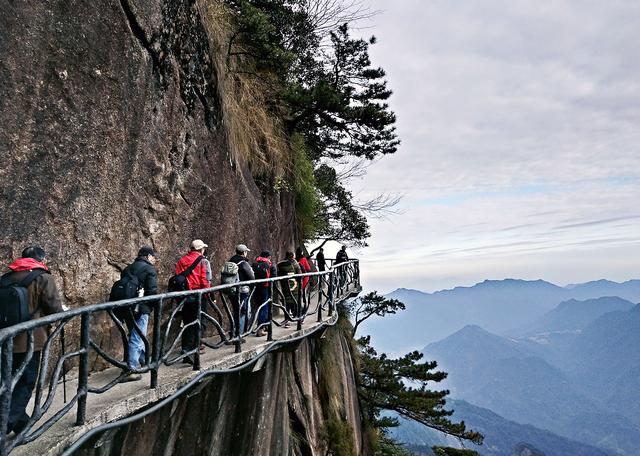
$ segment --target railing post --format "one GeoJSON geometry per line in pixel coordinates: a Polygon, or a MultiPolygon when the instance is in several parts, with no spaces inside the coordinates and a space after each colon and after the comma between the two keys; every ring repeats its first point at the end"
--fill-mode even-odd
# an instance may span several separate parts
{"type": "Polygon", "coordinates": [[[324,277],[324,275],[320,275],[319,277],[318,275],[317,297],[318,317],[317,321],[320,322],[322,321],[322,294],[323,296],[322,289],[322,284],[324,277]]]}
{"type": "Polygon", "coordinates": [[[162,356],[161,337],[161,319],[163,308],[163,297],[154,303],[154,320],[152,348],[151,377],[150,388],[156,388],[158,383],[158,373],[160,365],[160,360],[162,356]]]}
{"type": "Polygon", "coordinates": [[[200,370],[200,350],[202,330],[202,293],[198,293],[197,318],[198,323],[196,327],[196,347],[194,355],[194,359],[193,370],[200,370]]]}
{"type": "Polygon", "coordinates": [[[81,353],[79,358],[78,395],[76,425],[80,426],[84,424],[86,419],[86,407],[88,391],[89,356],[89,313],[83,313],[81,316],[81,330],[80,339],[81,353]]]}
{"type": "Polygon", "coordinates": [[[303,285],[303,278],[299,277],[298,280],[298,287],[296,307],[297,307],[296,311],[297,323],[297,331],[300,331],[302,328],[302,311],[303,307],[302,305],[302,301],[304,294],[302,287],[303,285]]]}
{"type": "Polygon", "coordinates": [[[328,284],[328,302],[329,300],[328,316],[330,317],[333,315],[334,305],[333,301],[334,297],[334,284],[335,270],[331,269],[329,274],[328,277],[329,277],[328,284]]]}
{"type": "Polygon", "coordinates": [[[2,443],[0,446],[0,454],[3,456],[7,455],[6,448],[6,437],[9,418],[12,392],[11,384],[13,377],[13,337],[9,336],[2,345],[2,353],[0,365],[2,380],[2,385],[4,389],[3,393],[0,399],[0,430],[2,438],[2,443]]]}
{"type": "Polygon", "coordinates": [[[236,286],[236,295],[234,301],[234,328],[236,337],[235,348],[235,353],[241,353],[241,341],[242,337],[240,329],[240,318],[241,310],[240,312],[241,303],[240,286],[236,286]]]}
{"type": "Polygon", "coordinates": [[[274,281],[269,282],[268,301],[268,306],[267,308],[268,314],[267,341],[273,341],[273,311],[274,281]]]}

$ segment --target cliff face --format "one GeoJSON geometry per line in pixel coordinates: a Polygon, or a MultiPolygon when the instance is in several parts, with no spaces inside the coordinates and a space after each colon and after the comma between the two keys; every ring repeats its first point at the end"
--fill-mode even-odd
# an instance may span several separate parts
{"type": "Polygon", "coordinates": [[[268,355],[263,367],[256,372],[246,371],[237,374],[215,377],[194,388],[192,392],[143,420],[117,430],[106,432],[76,454],[84,456],[119,456],[144,454],[169,456],[228,455],[316,455],[337,454],[346,456],[363,454],[362,434],[353,365],[347,337],[338,328],[330,328],[323,338],[307,338],[293,351],[281,351],[268,355]]]}
{"type": "Polygon", "coordinates": [[[293,244],[293,204],[290,196],[260,191],[249,169],[235,161],[227,143],[208,38],[196,2],[187,0],[26,1],[0,3],[0,151],[0,188],[2,219],[0,230],[0,261],[5,264],[27,244],[39,243],[48,251],[49,262],[69,304],[74,306],[103,301],[121,266],[133,259],[140,245],[151,244],[158,250],[160,275],[163,283],[181,253],[185,253],[192,238],[201,238],[210,244],[216,270],[231,253],[233,246],[242,241],[255,251],[265,247],[281,253],[293,244]]]}
{"type": "MultiPolygon", "coordinates": [[[[0,172],[0,261],[5,264],[17,256],[26,244],[41,244],[47,251],[50,266],[68,305],[79,306],[104,301],[122,266],[132,260],[140,245],[151,244],[157,251],[161,283],[165,283],[175,263],[193,238],[201,238],[211,246],[213,267],[217,270],[239,241],[254,249],[271,248],[278,257],[294,245],[294,207],[292,195],[266,190],[228,145],[217,76],[198,2],[191,0],[25,0],[17,2],[0,2],[0,156],[4,159],[0,172]]],[[[124,455],[275,454],[325,455],[328,448],[327,432],[350,454],[362,453],[360,421],[352,361],[347,338],[336,330],[330,330],[326,339],[306,339],[294,350],[270,354],[261,370],[217,377],[198,385],[193,392],[144,420],[101,437],[83,451],[86,455],[124,455]]],[[[121,350],[120,340],[109,321],[94,321],[94,336],[108,352],[121,350]]]]}

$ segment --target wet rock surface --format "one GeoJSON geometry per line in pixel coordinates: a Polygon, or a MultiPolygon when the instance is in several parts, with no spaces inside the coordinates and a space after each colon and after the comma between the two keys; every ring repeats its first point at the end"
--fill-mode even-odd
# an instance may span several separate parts
{"type": "MultiPolygon", "coordinates": [[[[0,2],[0,155],[5,161],[0,169],[0,261],[5,264],[18,255],[26,244],[40,244],[47,250],[49,263],[67,304],[74,307],[105,301],[112,283],[119,277],[119,268],[132,261],[140,245],[151,245],[157,250],[160,281],[164,286],[179,256],[185,253],[192,238],[201,238],[211,246],[212,265],[217,272],[236,244],[242,242],[254,250],[269,248],[278,256],[293,245],[293,199],[286,194],[261,194],[248,167],[236,166],[225,138],[216,81],[205,29],[194,0],[28,1],[0,2]]],[[[104,348],[120,342],[110,322],[96,322],[93,332],[101,337],[104,348]]]]}

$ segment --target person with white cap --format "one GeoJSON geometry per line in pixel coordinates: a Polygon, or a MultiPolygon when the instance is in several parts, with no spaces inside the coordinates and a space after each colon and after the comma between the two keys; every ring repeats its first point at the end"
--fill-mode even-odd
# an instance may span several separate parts
{"type": "MultiPolygon", "coordinates": [[[[190,290],[202,289],[211,287],[207,275],[206,264],[202,261],[204,252],[208,245],[198,238],[191,243],[190,252],[183,256],[176,265],[175,272],[178,275],[186,271],[191,270],[186,276],[189,291],[190,290]]],[[[186,300],[182,312],[183,327],[198,319],[199,310],[197,297],[191,297],[186,300]]],[[[183,332],[182,341],[182,353],[186,353],[192,351],[196,348],[198,327],[194,325],[188,328],[183,332]]],[[[185,357],[183,363],[193,364],[194,360],[190,357],[185,357]]]]}
{"type": "MultiPolygon", "coordinates": [[[[248,253],[251,250],[244,244],[238,244],[235,249],[235,255],[231,257],[229,261],[238,265],[238,277],[240,282],[254,280],[255,276],[253,269],[247,260],[248,253]]],[[[248,286],[240,288],[239,301],[235,300],[234,304],[239,306],[240,333],[245,332],[245,326],[250,317],[249,299],[250,293],[250,288],[248,286]]]]}

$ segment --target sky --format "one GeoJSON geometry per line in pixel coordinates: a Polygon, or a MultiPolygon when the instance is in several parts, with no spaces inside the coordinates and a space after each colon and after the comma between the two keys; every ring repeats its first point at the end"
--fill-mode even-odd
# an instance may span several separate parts
{"type": "Polygon", "coordinates": [[[401,287],[431,291],[500,278],[546,279],[560,285],[604,278],[619,281],[640,277],[640,60],[636,43],[640,42],[640,1],[442,0],[363,0],[364,4],[380,12],[357,33],[379,39],[370,50],[373,63],[384,68],[393,94],[390,104],[398,116],[397,129],[402,143],[397,153],[371,164],[365,177],[352,180],[350,186],[360,200],[385,192],[403,194],[398,213],[372,222],[372,235],[368,247],[351,253],[361,258],[364,287],[385,292],[401,287]]]}

